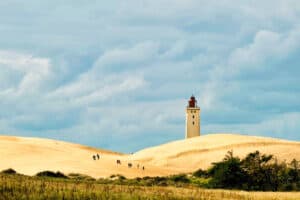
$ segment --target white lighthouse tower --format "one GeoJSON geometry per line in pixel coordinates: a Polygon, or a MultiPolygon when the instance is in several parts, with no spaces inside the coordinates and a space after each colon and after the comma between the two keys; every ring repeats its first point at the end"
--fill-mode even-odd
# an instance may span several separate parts
{"type": "Polygon", "coordinates": [[[200,136],[200,109],[197,105],[197,102],[194,96],[191,96],[189,102],[188,100],[188,105],[186,108],[186,123],[185,138],[189,138],[193,137],[200,136]]]}

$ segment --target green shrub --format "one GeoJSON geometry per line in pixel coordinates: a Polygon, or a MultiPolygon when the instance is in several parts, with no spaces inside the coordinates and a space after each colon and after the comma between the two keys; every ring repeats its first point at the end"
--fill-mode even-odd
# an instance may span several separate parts
{"type": "Polygon", "coordinates": [[[72,179],[83,181],[95,181],[96,179],[90,176],[82,174],[76,173],[72,173],[68,174],[68,177],[72,179]]]}
{"type": "Polygon", "coordinates": [[[211,178],[194,177],[193,177],[190,179],[190,183],[197,186],[206,188],[210,188],[211,186],[210,187],[211,178]]]}
{"type": "Polygon", "coordinates": [[[146,180],[151,179],[151,177],[147,176],[146,176],[141,179],[146,180]]]}
{"type": "Polygon", "coordinates": [[[10,168],[8,169],[4,169],[6,170],[1,171],[1,173],[8,174],[16,174],[17,173],[14,169],[10,168]]]}
{"type": "MultiPolygon", "coordinates": [[[[241,160],[237,157],[234,157],[232,151],[229,151],[225,157],[221,162],[213,163],[213,166],[208,170],[208,174],[211,178],[209,182],[208,187],[216,188],[237,189],[249,190],[270,191],[279,191],[300,190],[300,167],[298,161],[294,160],[289,165],[284,162],[280,163],[270,155],[262,154],[258,151],[253,152],[248,154],[245,158],[241,160]]],[[[199,170],[193,174],[195,177],[199,177],[204,176],[205,172],[199,170]]]]}
{"type": "Polygon", "coordinates": [[[177,174],[179,175],[174,175],[170,177],[170,180],[176,182],[187,183],[191,181],[187,178],[186,174],[177,174]]]}
{"type": "Polygon", "coordinates": [[[47,171],[44,171],[37,173],[36,176],[41,177],[45,177],[60,178],[68,178],[67,176],[62,173],[58,171],[57,172],[47,171]]]}
{"type": "Polygon", "coordinates": [[[205,170],[199,169],[193,173],[193,176],[197,177],[208,178],[209,176],[208,172],[205,170]]]}
{"type": "Polygon", "coordinates": [[[222,162],[213,163],[213,167],[208,170],[208,174],[211,175],[212,179],[211,178],[210,185],[213,187],[218,188],[239,189],[246,179],[246,174],[242,168],[240,159],[238,157],[234,157],[232,151],[229,151],[225,157],[222,162]]]}
{"type": "Polygon", "coordinates": [[[109,177],[109,178],[113,180],[125,180],[126,178],[126,177],[120,174],[114,174],[109,177]]]}
{"type": "Polygon", "coordinates": [[[157,183],[165,181],[167,181],[167,178],[165,177],[160,177],[156,176],[158,177],[153,177],[154,182],[157,183]]]}

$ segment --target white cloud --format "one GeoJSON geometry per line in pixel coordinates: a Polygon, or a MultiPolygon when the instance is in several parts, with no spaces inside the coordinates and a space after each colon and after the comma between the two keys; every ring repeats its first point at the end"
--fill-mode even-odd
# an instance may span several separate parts
{"type": "Polygon", "coordinates": [[[241,82],[235,81],[240,75],[255,71],[259,73],[270,67],[268,63],[275,63],[287,57],[300,48],[300,29],[297,28],[287,33],[279,33],[263,30],[257,32],[254,37],[253,42],[243,47],[239,47],[235,49],[229,54],[228,59],[223,61],[223,63],[216,64],[212,70],[210,71],[209,80],[205,83],[200,95],[203,103],[209,109],[213,105],[214,108],[222,107],[224,105],[221,101],[222,97],[232,91],[230,88],[234,87],[238,87],[241,82]],[[228,87],[231,83],[235,82],[235,85],[228,87]]]}
{"type": "Polygon", "coordinates": [[[296,134],[297,136],[299,131],[300,116],[300,112],[292,112],[288,113],[273,115],[268,118],[256,123],[252,123],[248,124],[247,123],[233,124],[214,124],[204,125],[204,129],[208,131],[206,133],[224,132],[231,133],[238,133],[252,135],[257,135],[273,137],[290,139],[294,139],[296,134]]]}
{"type": "Polygon", "coordinates": [[[161,56],[164,58],[176,58],[176,56],[179,56],[183,54],[187,47],[185,42],[183,41],[176,41],[174,45],[167,51],[161,56]]]}
{"type": "Polygon", "coordinates": [[[263,121],[258,124],[252,126],[248,129],[252,132],[258,132],[263,135],[265,134],[269,134],[272,136],[284,138],[285,137],[290,139],[294,138],[295,134],[298,134],[299,130],[298,126],[300,122],[300,113],[295,112],[293,113],[285,113],[280,115],[274,116],[269,119],[263,121]]]}
{"type": "Polygon", "coordinates": [[[5,85],[4,89],[4,93],[13,92],[17,95],[22,95],[27,93],[36,92],[43,84],[43,82],[47,80],[51,75],[51,65],[49,59],[43,58],[35,57],[31,55],[23,54],[18,53],[9,51],[0,51],[0,67],[2,76],[0,76],[0,83],[5,85]],[[10,80],[7,79],[8,76],[10,80]]]}
{"type": "Polygon", "coordinates": [[[35,73],[43,75],[47,75],[49,72],[49,66],[50,64],[48,59],[44,58],[33,57],[32,55],[21,54],[19,53],[8,51],[2,51],[4,50],[0,51],[0,64],[2,67],[6,67],[19,71],[27,73],[35,73]]]}
{"type": "Polygon", "coordinates": [[[246,68],[259,68],[264,67],[264,63],[268,61],[268,59],[279,60],[288,55],[295,50],[300,47],[300,29],[296,29],[286,33],[282,33],[282,34],[266,30],[262,30],[256,33],[253,43],[245,47],[239,48],[232,52],[229,58],[228,63],[228,67],[233,71],[240,71],[246,68]]]}
{"type": "Polygon", "coordinates": [[[84,96],[80,96],[80,97],[73,99],[75,103],[84,104],[86,104],[96,102],[102,102],[106,100],[109,100],[109,98],[114,98],[121,94],[125,95],[131,91],[133,91],[143,87],[144,86],[146,82],[145,81],[142,77],[125,77],[120,83],[120,80],[116,80],[117,83],[113,83],[105,85],[100,88],[99,88],[84,96]]]}
{"type": "MultiPolygon", "coordinates": [[[[157,137],[157,141],[178,138],[184,134],[184,108],[188,97],[194,92],[201,107],[204,131],[210,130],[207,124],[212,124],[215,131],[219,125],[226,130],[257,131],[266,126],[265,132],[274,132],[270,124],[279,122],[273,121],[267,122],[277,113],[281,115],[300,110],[297,101],[299,92],[298,86],[299,62],[297,57],[300,42],[299,15],[300,5],[298,0],[267,0],[259,3],[247,2],[239,3],[228,0],[196,1],[198,0],[127,1],[122,3],[113,0],[105,3],[98,1],[52,1],[41,3],[35,0],[29,0],[26,7],[19,7],[17,1],[13,1],[9,4],[0,3],[1,43],[3,49],[10,49],[14,51],[0,51],[0,132],[25,134],[35,136],[40,131],[49,137],[64,138],[81,143],[84,137],[86,144],[97,144],[88,135],[99,140],[103,138],[112,140],[104,145],[114,144],[118,140],[125,140],[134,136],[146,137],[146,142],[157,137]],[[252,127],[246,122],[260,124],[252,127]],[[292,105],[287,107],[284,102],[292,105]]],[[[293,124],[287,124],[296,128],[293,124]]]]}
{"type": "Polygon", "coordinates": [[[93,72],[92,73],[100,72],[104,70],[105,72],[105,69],[111,71],[119,71],[126,70],[126,68],[135,67],[136,67],[136,64],[141,64],[142,62],[146,62],[153,58],[157,55],[159,48],[159,44],[154,42],[143,42],[145,43],[140,43],[135,45],[135,46],[128,48],[119,48],[108,51],[98,58],[94,65],[92,70],[93,72]]]}

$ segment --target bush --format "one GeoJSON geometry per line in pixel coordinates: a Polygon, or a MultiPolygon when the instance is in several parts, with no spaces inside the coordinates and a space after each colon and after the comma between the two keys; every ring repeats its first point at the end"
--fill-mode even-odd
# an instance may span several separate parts
{"type": "Polygon", "coordinates": [[[115,180],[126,180],[126,177],[120,174],[113,174],[115,175],[111,175],[110,178],[110,179],[115,180]]]}
{"type": "Polygon", "coordinates": [[[17,173],[14,169],[10,168],[2,171],[1,172],[1,173],[8,174],[16,174],[17,173]]]}
{"type": "Polygon", "coordinates": [[[152,178],[148,176],[144,176],[142,179],[144,180],[148,180],[152,178]]]}
{"type": "MultiPolygon", "coordinates": [[[[208,170],[208,174],[211,178],[207,187],[217,188],[236,189],[250,190],[271,191],[277,191],[300,190],[300,168],[298,161],[294,160],[288,165],[284,162],[280,163],[270,155],[261,154],[259,151],[257,151],[250,153],[241,161],[238,157],[234,157],[232,151],[229,151],[225,157],[222,162],[213,163],[213,166],[208,170]]],[[[205,171],[199,170],[194,173],[194,177],[201,177],[205,176],[205,171]]],[[[198,182],[198,180],[193,180],[193,182],[198,182]]]]}
{"type": "Polygon", "coordinates": [[[198,170],[197,171],[193,173],[193,176],[197,177],[201,178],[199,177],[204,178],[208,178],[209,176],[208,172],[205,170],[200,169],[198,170]]]}
{"type": "Polygon", "coordinates": [[[68,177],[72,179],[83,181],[95,181],[96,179],[90,176],[82,174],[76,173],[72,173],[68,174],[68,177]]]}
{"type": "Polygon", "coordinates": [[[213,167],[208,170],[208,175],[209,173],[212,177],[210,184],[212,185],[212,187],[218,188],[239,189],[240,189],[242,184],[244,183],[246,179],[246,175],[241,166],[241,162],[239,158],[233,156],[233,152],[229,151],[223,160],[223,161],[217,163],[213,163],[213,167]]]}
{"type": "Polygon", "coordinates": [[[167,178],[166,177],[162,177],[156,176],[158,177],[153,177],[155,183],[164,182],[162,181],[167,181],[167,178]]]}
{"type": "Polygon", "coordinates": [[[174,175],[170,177],[170,181],[171,180],[175,182],[187,183],[191,181],[187,178],[186,174],[177,174],[179,175],[174,175]]]}
{"type": "Polygon", "coordinates": [[[211,183],[211,178],[194,177],[193,177],[190,179],[190,183],[197,186],[207,188],[211,188],[210,181],[211,183]]]}
{"type": "Polygon", "coordinates": [[[41,177],[45,177],[60,178],[68,178],[67,176],[62,173],[58,171],[57,172],[47,171],[44,171],[37,173],[36,176],[41,177]]]}

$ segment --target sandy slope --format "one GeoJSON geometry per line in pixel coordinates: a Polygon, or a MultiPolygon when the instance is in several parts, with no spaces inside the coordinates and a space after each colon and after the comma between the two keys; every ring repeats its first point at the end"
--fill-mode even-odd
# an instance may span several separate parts
{"type": "Polygon", "coordinates": [[[200,168],[204,169],[210,166],[212,162],[219,161],[223,159],[227,151],[233,150],[233,154],[242,158],[247,154],[256,150],[266,154],[274,154],[280,161],[285,160],[289,162],[294,158],[300,161],[300,142],[295,142],[270,138],[230,134],[211,134],[185,140],[176,141],[158,146],[142,150],[133,155],[133,159],[141,161],[142,160],[147,161],[147,163],[166,168],[178,170],[182,172],[189,172],[194,171],[200,168]]]}
{"type": "Polygon", "coordinates": [[[30,138],[6,136],[0,136],[0,170],[8,168],[13,168],[21,173],[32,175],[40,171],[47,170],[61,171],[65,173],[69,173],[73,172],[85,174],[95,177],[106,177],[112,174],[122,174],[128,177],[165,175],[183,172],[190,172],[200,168],[206,168],[213,162],[221,160],[228,150],[233,150],[235,155],[243,156],[258,149],[262,152],[276,155],[281,160],[285,159],[289,161],[294,158],[300,160],[300,142],[294,142],[269,138],[228,134],[212,134],[186,140],[181,140],[142,150],[131,155],[117,153],[70,143],[46,139],[30,138]],[[98,153],[101,157],[99,160],[94,161],[91,156],[98,153]],[[132,168],[126,167],[129,162],[133,164],[132,168]],[[121,165],[116,164],[117,159],[121,160],[121,165]],[[141,170],[141,166],[145,166],[145,170],[141,170]],[[140,168],[136,168],[139,163],[140,168]]]}
{"type": "Polygon", "coordinates": [[[162,174],[167,174],[167,171],[162,170],[159,168],[154,166],[147,169],[147,174],[141,169],[139,169],[135,166],[129,170],[126,163],[130,162],[137,165],[138,164],[130,161],[128,155],[108,151],[75,144],[52,140],[47,139],[29,138],[20,137],[0,136],[0,170],[11,168],[15,169],[17,172],[29,175],[33,175],[40,171],[46,170],[61,171],[65,173],[80,173],[89,175],[95,177],[106,177],[112,174],[123,174],[129,177],[144,176],[148,174],[152,176],[162,174]],[[100,159],[96,161],[92,159],[92,155],[99,153],[100,159]],[[121,160],[121,165],[116,164],[117,159],[121,160]]]}

